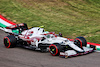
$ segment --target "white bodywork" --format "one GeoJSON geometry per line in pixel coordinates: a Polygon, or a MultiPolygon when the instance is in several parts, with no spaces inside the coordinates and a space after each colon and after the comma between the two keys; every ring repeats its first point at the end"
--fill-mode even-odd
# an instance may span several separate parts
{"type": "Polygon", "coordinates": [[[75,42],[70,41],[66,38],[61,37],[57,36],[52,32],[53,33],[45,31],[44,30],[43,28],[35,27],[33,28],[32,28],[28,30],[26,30],[21,33],[23,35],[19,35],[19,37],[23,40],[27,41],[31,41],[31,45],[36,47],[37,49],[38,47],[39,42],[40,43],[45,44],[49,44],[58,43],[62,45],[63,44],[64,45],[68,45],[74,49],[78,51],[82,52],[84,51],[73,43],[75,42]],[[44,39],[44,40],[41,39],[45,38],[44,39]]]}

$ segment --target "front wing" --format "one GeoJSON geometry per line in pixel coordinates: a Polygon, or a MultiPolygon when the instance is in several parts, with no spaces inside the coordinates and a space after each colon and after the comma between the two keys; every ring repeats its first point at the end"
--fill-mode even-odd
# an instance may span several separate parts
{"type": "Polygon", "coordinates": [[[84,55],[94,52],[94,49],[93,48],[83,47],[84,52],[80,53],[81,52],[77,52],[74,50],[68,50],[64,52],[60,52],[60,55],[59,56],[63,58],[74,57],[84,55]]]}

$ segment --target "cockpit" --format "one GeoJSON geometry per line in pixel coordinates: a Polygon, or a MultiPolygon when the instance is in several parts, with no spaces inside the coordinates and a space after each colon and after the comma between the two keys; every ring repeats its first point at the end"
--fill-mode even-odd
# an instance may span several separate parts
{"type": "Polygon", "coordinates": [[[47,36],[46,34],[46,38],[52,38],[56,37],[52,34],[48,34],[47,36]]]}
{"type": "Polygon", "coordinates": [[[45,38],[53,38],[57,37],[54,32],[51,32],[44,34],[45,38]]]}

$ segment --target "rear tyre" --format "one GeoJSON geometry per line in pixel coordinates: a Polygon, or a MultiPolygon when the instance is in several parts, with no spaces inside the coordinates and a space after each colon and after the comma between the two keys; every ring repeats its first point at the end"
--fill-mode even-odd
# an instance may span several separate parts
{"type": "Polygon", "coordinates": [[[74,40],[74,44],[81,48],[84,46],[86,47],[87,43],[86,39],[83,37],[78,37],[74,40]]]}
{"type": "Polygon", "coordinates": [[[15,37],[16,36],[11,35],[9,36],[4,37],[4,44],[6,48],[11,48],[16,46],[17,40],[15,37]]]}
{"type": "Polygon", "coordinates": [[[55,44],[51,44],[49,47],[49,52],[50,52],[52,56],[59,56],[60,52],[61,45],[57,43],[53,43],[55,44]]]}

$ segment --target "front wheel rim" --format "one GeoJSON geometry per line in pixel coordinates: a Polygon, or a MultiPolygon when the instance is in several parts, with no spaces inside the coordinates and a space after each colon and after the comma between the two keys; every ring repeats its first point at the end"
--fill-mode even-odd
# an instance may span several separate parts
{"type": "Polygon", "coordinates": [[[50,48],[50,52],[53,54],[57,53],[56,52],[56,48],[52,46],[50,48]]]}
{"type": "Polygon", "coordinates": [[[57,46],[52,44],[52,45],[49,46],[50,51],[49,49],[49,52],[52,53],[50,54],[54,56],[58,54],[58,50],[57,46]]]}

